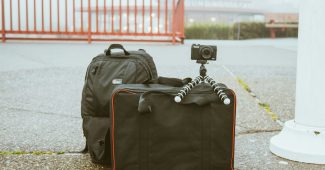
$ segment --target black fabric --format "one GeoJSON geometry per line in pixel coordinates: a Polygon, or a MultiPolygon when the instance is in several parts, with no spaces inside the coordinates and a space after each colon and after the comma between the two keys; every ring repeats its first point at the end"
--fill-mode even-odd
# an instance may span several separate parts
{"type": "Polygon", "coordinates": [[[107,117],[99,117],[85,116],[83,120],[84,127],[85,131],[85,136],[87,136],[86,144],[88,148],[88,152],[90,153],[92,160],[95,163],[106,164],[110,164],[110,162],[108,161],[100,161],[103,159],[108,159],[110,158],[110,154],[108,154],[104,151],[109,150],[110,150],[110,140],[106,140],[106,136],[110,126],[110,119],[107,117]]]}
{"type": "Polygon", "coordinates": [[[181,79],[175,78],[163,77],[159,76],[161,77],[158,77],[158,82],[157,84],[167,85],[175,87],[181,87],[190,82],[191,82],[192,79],[190,78],[181,79]]]}
{"type": "Polygon", "coordinates": [[[128,84],[147,83],[158,78],[156,67],[152,57],[143,50],[135,51],[127,51],[121,44],[112,44],[104,53],[99,55],[92,60],[87,69],[87,72],[85,78],[85,82],[82,93],[81,110],[81,115],[83,119],[83,131],[87,141],[87,146],[93,162],[104,164],[110,163],[110,141],[105,138],[110,136],[109,132],[109,124],[110,98],[114,87],[118,85],[118,83],[128,84]],[[112,53],[111,49],[121,49],[123,52],[116,52],[112,53]]]}
{"type": "Polygon", "coordinates": [[[160,76],[156,79],[154,79],[147,83],[150,84],[157,84],[170,86],[175,87],[181,87],[192,81],[192,79],[190,78],[181,79],[177,78],[165,77],[160,76]]]}
{"type": "Polygon", "coordinates": [[[232,90],[226,89],[225,91],[233,103],[229,105],[224,105],[213,91],[210,86],[203,84],[195,87],[193,89],[180,104],[174,102],[174,96],[178,93],[181,88],[159,85],[120,85],[115,91],[112,114],[113,134],[111,138],[114,143],[114,154],[112,158],[113,170],[212,170],[233,169],[234,137],[235,117],[236,105],[235,95],[232,90]],[[150,111],[142,112],[137,111],[141,102],[145,102],[151,107],[150,111]],[[201,101],[205,98],[210,98],[201,105],[201,101]]]}

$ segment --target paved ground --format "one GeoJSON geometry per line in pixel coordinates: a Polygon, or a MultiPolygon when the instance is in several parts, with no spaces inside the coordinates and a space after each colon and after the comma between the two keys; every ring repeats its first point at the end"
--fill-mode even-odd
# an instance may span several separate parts
{"type": "MultiPolygon", "coordinates": [[[[109,45],[104,43],[94,43],[90,45],[83,43],[12,42],[8,42],[0,45],[0,114],[2,121],[0,128],[0,169],[103,169],[103,167],[92,164],[88,155],[78,154],[85,144],[81,129],[80,106],[81,93],[85,71],[88,64],[93,56],[101,52],[109,45]],[[30,155],[26,152],[35,152],[30,155]]],[[[184,77],[192,77],[197,75],[199,66],[190,60],[190,43],[218,44],[218,61],[207,65],[208,73],[220,82],[223,82],[235,90],[238,96],[238,106],[237,115],[235,165],[236,169],[325,169],[325,166],[299,163],[280,158],[272,154],[268,149],[269,139],[281,130],[281,125],[271,119],[271,115],[259,106],[255,98],[248,93],[236,79],[239,78],[244,81],[262,102],[270,105],[271,110],[278,115],[280,122],[292,119],[294,114],[296,59],[296,53],[297,42],[294,38],[281,40],[220,41],[188,41],[183,45],[126,43],[126,49],[132,49],[145,48],[155,59],[159,74],[163,76],[184,77]]]]}

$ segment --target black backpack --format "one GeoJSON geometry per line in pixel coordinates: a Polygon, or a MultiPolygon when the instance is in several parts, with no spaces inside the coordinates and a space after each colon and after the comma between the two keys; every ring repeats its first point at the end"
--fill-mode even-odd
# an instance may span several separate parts
{"type": "Polygon", "coordinates": [[[89,151],[91,158],[94,163],[106,164],[110,164],[111,157],[110,140],[110,120],[109,116],[111,100],[110,98],[113,90],[118,84],[148,84],[158,79],[156,67],[152,58],[148,53],[141,49],[137,51],[126,51],[121,44],[113,44],[103,53],[92,59],[94,60],[89,64],[85,78],[85,82],[82,93],[81,110],[81,114],[83,121],[83,131],[86,138],[86,146],[85,151],[89,151]],[[123,51],[112,53],[111,49],[119,49],[123,51]]]}

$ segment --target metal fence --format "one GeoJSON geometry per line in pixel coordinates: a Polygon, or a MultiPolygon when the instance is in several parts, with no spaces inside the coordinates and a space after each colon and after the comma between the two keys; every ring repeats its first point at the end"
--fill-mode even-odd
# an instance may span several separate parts
{"type": "Polygon", "coordinates": [[[173,42],[171,43],[183,42],[184,36],[184,0],[1,0],[0,15],[1,24],[0,26],[2,43],[8,40],[58,40],[81,41],[116,41],[137,41],[160,42],[173,42]]]}

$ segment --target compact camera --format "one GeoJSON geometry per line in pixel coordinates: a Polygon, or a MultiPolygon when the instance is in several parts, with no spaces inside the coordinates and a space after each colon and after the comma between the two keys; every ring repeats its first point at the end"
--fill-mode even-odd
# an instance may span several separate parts
{"type": "Polygon", "coordinates": [[[217,48],[216,46],[208,45],[193,44],[191,48],[191,59],[194,60],[200,61],[205,60],[214,60],[215,62],[217,55],[217,48]]]}

